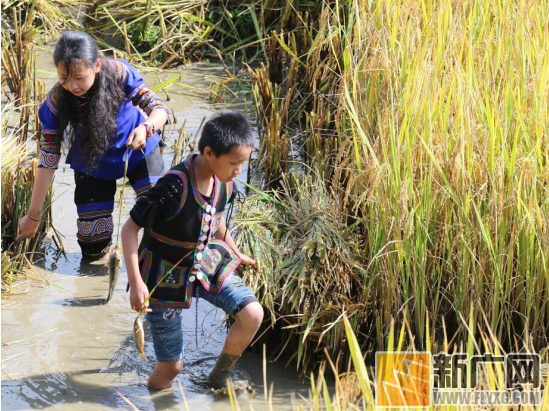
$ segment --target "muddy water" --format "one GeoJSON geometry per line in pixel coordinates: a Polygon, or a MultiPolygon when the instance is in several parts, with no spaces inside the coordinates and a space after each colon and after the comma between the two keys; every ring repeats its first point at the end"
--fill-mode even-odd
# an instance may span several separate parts
{"type": "MultiPolygon", "coordinates": [[[[141,410],[172,410],[186,409],[177,382],[182,385],[190,410],[231,410],[229,398],[215,399],[203,383],[223,345],[227,330],[222,320],[223,312],[203,301],[189,310],[184,310],[182,317],[185,341],[184,368],[171,389],[160,392],[150,391],[146,385],[147,377],[156,364],[149,330],[146,322],[146,361],[141,360],[136,350],[132,333],[135,312],[131,311],[125,289],[127,278],[123,268],[113,300],[107,305],[103,304],[109,287],[107,269],[100,265],[93,265],[82,261],[76,238],[76,208],[73,202],[74,187],[72,170],[62,164],[55,177],[54,226],[62,233],[66,254],[60,254],[51,240],[45,240],[42,257],[35,268],[50,284],[21,281],[13,287],[13,292],[22,294],[2,299],[2,407],[5,411],[44,408],[71,410],[93,410],[129,408],[119,393],[126,397],[141,410]]],[[[192,88],[170,86],[168,106],[174,111],[177,122],[167,127],[164,138],[168,145],[164,152],[166,167],[170,166],[173,153],[172,147],[182,123],[186,120],[186,133],[193,137],[203,118],[222,108],[246,110],[246,92],[241,92],[220,104],[209,104],[209,84],[223,76],[219,66],[200,64],[186,68],[180,82],[192,88]]],[[[267,362],[267,384],[273,383],[273,410],[293,410],[291,397],[308,397],[308,386],[297,383],[297,374],[280,363],[267,362]]],[[[248,379],[257,391],[256,398],[240,397],[239,402],[241,409],[264,409],[262,355],[246,351],[236,368],[236,379],[248,379]]],[[[55,81],[50,48],[39,54],[40,77],[50,85],[55,81]]],[[[126,219],[134,200],[133,190],[129,186],[125,191],[122,221],[126,219]]],[[[145,75],[147,84],[155,85],[182,72],[145,75]]],[[[115,211],[115,233],[118,226],[118,212],[115,211]]],[[[246,169],[240,177],[246,180],[246,169]]]]}

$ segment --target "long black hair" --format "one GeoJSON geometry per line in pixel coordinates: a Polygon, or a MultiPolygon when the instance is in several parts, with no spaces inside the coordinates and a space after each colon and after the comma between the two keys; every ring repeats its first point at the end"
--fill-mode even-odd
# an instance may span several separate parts
{"type": "Polygon", "coordinates": [[[100,54],[96,43],[88,34],[77,31],[65,31],[57,42],[54,52],[54,62],[56,66],[63,64],[69,79],[75,66],[83,65],[89,68],[94,68],[98,59],[103,60],[99,71],[96,75],[94,83],[85,96],[89,98],[87,109],[79,116],[77,106],[79,99],[59,84],[55,85],[52,91],[56,94],[59,125],[57,132],[58,141],[63,141],[66,133],[69,137],[71,146],[76,138],[76,125],[80,122],[83,127],[84,134],[80,141],[79,147],[86,169],[91,171],[97,167],[100,159],[108,149],[112,138],[117,132],[117,118],[120,107],[124,100],[125,94],[118,80],[114,67],[100,54]]]}

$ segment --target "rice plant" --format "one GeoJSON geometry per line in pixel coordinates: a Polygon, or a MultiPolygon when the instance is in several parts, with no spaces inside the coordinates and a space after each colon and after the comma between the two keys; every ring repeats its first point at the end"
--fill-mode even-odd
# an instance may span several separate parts
{"type": "Polygon", "coordinates": [[[58,38],[63,30],[72,29],[83,29],[80,20],[86,8],[90,5],[90,1],[82,0],[1,0],[2,18],[5,24],[2,27],[2,31],[6,30],[16,35],[21,35],[28,39],[40,35],[43,41],[47,43],[53,39],[58,38]],[[13,20],[14,24],[10,27],[13,20]]]}
{"type": "Polygon", "coordinates": [[[35,55],[32,43],[35,31],[32,25],[32,19],[26,19],[23,23],[21,9],[14,9],[12,13],[13,19],[12,23],[14,28],[13,33],[13,41],[10,37],[7,30],[2,29],[2,53],[1,57],[2,69],[2,84],[6,84],[13,95],[15,100],[19,101],[24,98],[24,94],[29,90],[26,83],[32,78],[33,72],[35,55]]]}
{"type": "MultiPolygon", "coordinates": [[[[339,359],[332,360],[329,356],[316,373],[310,373],[310,393],[308,398],[302,397],[298,400],[291,398],[292,409],[301,411],[308,410],[314,411],[321,410],[367,410],[376,409],[376,395],[383,395],[376,390],[380,385],[376,378],[376,370],[365,362],[360,348],[359,341],[348,318],[344,315],[343,320],[345,333],[349,342],[346,352],[352,359],[344,373],[337,372],[339,359]]],[[[468,353],[469,356],[489,352],[497,356],[501,356],[506,354],[495,337],[488,328],[488,332],[476,338],[469,334],[466,344],[451,344],[447,339],[443,340],[442,347],[430,346],[427,352],[438,353],[437,349],[443,349],[445,353],[468,353]]],[[[478,390],[507,392],[504,363],[492,363],[488,362],[481,367],[477,377],[478,390]]],[[[539,391],[541,401],[540,405],[507,406],[491,407],[508,410],[518,409],[529,410],[546,410],[549,406],[549,385],[547,385],[549,353],[546,348],[541,354],[541,370],[542,385],[539,391]]],[[[392,324],[390,328],[388,344],[389,349],[399,351],[404,347],[405,337],[414,338],[406,330],[404,324],[400,330],[392,324]]],[[[491,408],[484,405],[436,405],[433,400],[433,406],[429,409],[444,410],[478,410],[491,408]]],[[[231,400],[232,410],[240,409],[238,398],[232,393],[231,400]]],[[[273,409],[272,398],[265,397],[264,406],[273,409]]],[[[523,347],[522,352],[529,353],[528,347],[523,347]]],[[[424,333],[429,334],[428,325],[424,333]]],[[[399,409],[407,409],[411,407],[403,407],[399,409]]]]}
{"type": "Polygon", "coordinates": [[[185,63],[195,56],[197,51],[206,42],[209,32],[216,29],[216,25],[204,19],[204,2],[189,0],[170,1],[166,0],[133,0],[129,2],[117,0],[109,0],[100,2],[95,2],[89,10],[89,21],[88,28],[96,37],[124,39],[125,43],[115,41],[114,47],[124,47],[126,51],[126,58],[137,61],[142,64],[151,64],[160,63],[160,67],[164,68],[179,63],[185,63]]]}
{"type": "MultiPolygon", "coordinates": [[[[359,236],[361,268],[366,272],[357,278],[369,293],[353,295],[366,306],[365,321],[355,327],[363,347],[385,348],[390,325],[398,312],[404,312],[417,348],[427,345],[426,325],[439,332],[444,326],[452,341],[465,339],[467,334],[460,319],[472,313],[481,333],[480,315],[484,312],[495,337],[509,350],[525,343],[534,351],[547,346],[549,331],[548,215],[549,157],[549,50],[547,44],[549,8],[546,2],[381,2],[324,2],[314,18],[294,12],[287,30],[270,34],[277,41],[265,40],[267,60],[265,66],[250,70],[258,110],[263,117],[261,163],[267,166],[268,181],[278,180],[297,159],[324,179],[347,222],[347,231],[359,236]]],[[[298,317],[289,326],[302,327],[305,320],[298,317]]],[[[284,197],[279,201],[293,203],[284,197]]]]}
{"type": "MultiPolygon", "coordinates": [[[[425,344],[425,322],[428,318],[433,327],[440,327],[442,316],[453,322],[452,331],[464,336],[458,315],[468,316],[473,311],[476,324],[484,311],[495,336],[510,349],[527,340],[533,350],[547,346],[549,331],[549,290],[547,218],[549,214],[547,195],[549,147],[548,121],[549,117],[549,50],[544,39],[549,27],[540,23],[549,13],[547,3],[522,3],[482,4],[478,2],[426,2],[422,4],[376,2],[354,6],[353,14],[357,25],[350,38],[349,69],[342,78],[342,98],[350,127],[348,138],[356,138],[355,153],[364,171],[357,180],[355,193],[357,215],[362,223],[365,256],[370,262],[371,273],[380,272],[382,280],[376,284],[380,310],[386,319],[405,303],[410,307],[408,320],[414,325],[418,340],[425,344]]],[[[378,335],[383,335],[387,327],[379,326],[378,335]]]]}
{"type": "Polygon", "coordinates": [[[278,328],[283,345],[277,355],[287,349],[297,361],[298,366],[306,370],[315,360],[315,352],[325,347],[331,355],[337,356],[344,346],[344,331],[341,319],[343,314],[347,314],[355,324],[362,324],[368,311],[368,288],[363,279],[365,272],[360,254],[360,245],[358,237],[347,230],[346,217],[338,201],[323,185],[321,181],[316,181],[310,176],[299,177],[294,171],[281,179],[282,192],[271,195],[263,194],[249,198],[249,204],[240,210],[236,225],[239,247],[257,258],[260,267],[258,273],[248,271],[244,278],[255,290],[270,314],[272,324],[278,328]]]}
{"type": "Polygon", "coordinates": [[[2,109],[2,129],[1,190],[2,260],[2,287],[8,287],[12,280],[16,278],[15,274],[20,271],[26,263],[24,255],[29,254],[28,259],[32,261],[33,255],[40,241],[51,226],[52,220],[51,208],[52,194],[51,189],[45,200],[45,207],[36,236],[31,239],[24,240],[20,243],[15,242],[19,220],[26,214],[30,201],[38,163],[38,159],[26,140],[21,140],[20,135],[25,128],[10,127],[7,120],[8,114],[13,105],[5,104],[2,109]]]}

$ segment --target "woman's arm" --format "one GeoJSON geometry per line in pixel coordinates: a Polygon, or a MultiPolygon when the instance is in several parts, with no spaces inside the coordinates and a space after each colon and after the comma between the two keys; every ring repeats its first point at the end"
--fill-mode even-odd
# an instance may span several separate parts
{"type": "MultiPolygon", "coordinates": [[[[114,61],[110,61],[116,66],[117,70],[120,74],[120,80],[127,98],[131,100],[132,104],[144,112],[147,118],[147,122],[154,125],[155,130],[160,130],[169,121],[170,111],[153,90],[147,87],[141,74],[132,66],[128,62],[114,61]]],[[[146,144],[146,126],[140,125],[133,130],[127,140],[127,145],[133,149],[143,149],[146,144]]]]}
{"type": "Polygon", "coordinates": [[[168,119],[168,114],[164,109],[160,108],[155,108],[157,109],[152,110],[150,114],[147,119],[147,122],[153,124],[155,128],[155,130],[160,130],[166,123],[168,119]]]}
{"type": "Polygon", "coordinates": [[[40,160],[34,182],[32,195],[29,209],[26,216],[19,221],[18,227],[19,235],[16,240],[34,237],[39,226],[39,220],[41,216],[44,201],[48,193],[55,171],[58,167],[61,156],[61,144],[57,136],[57,131],[59,124],[56,102],[59,97],[59,88],[56,84],[46,96],[46,101],[43,102],[38,111],[38,115],[42,130],[42,134],[39,141],[40,149],[38,154],[40,160]]]}
{"type": "Polygon", "coordinates": [[[34,183],[30,206],[27,215],[20,220],[18,225],[19,231],[18,239],[27,238],[31,238],[35,235],[39,225],[39,221],[35,221],[40,219],[44,202],[49,190],[55,171],[55,169],[45,168],[39,167],[37,171],[34,183]]]}
{"type": "MultiPolygon", "coordinates": [[[[143,149],[146,145],[146,139],[147,137],[146,128],[143,124],[134,129],[128,138],[127,143],[128,147],[134,150],[143,149]]],[[[166,110],[159,108],[155,108],[157,109],[152,110],[147,118],[147,122],[154,125],[155,130],[161,129],[168,120],[168,116],[166,110]]]]}

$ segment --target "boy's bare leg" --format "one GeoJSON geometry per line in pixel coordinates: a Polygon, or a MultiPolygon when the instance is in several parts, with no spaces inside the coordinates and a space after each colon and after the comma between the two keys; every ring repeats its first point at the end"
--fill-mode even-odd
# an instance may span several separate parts
{"type": "Polygon", "coordinates": [[[259,328],[263,319],[263,309],[259,302],[252,302],[244,307],[244,308],[235,315],[236,320],[229,330],[222,352],[226,354],[240,356],[248,346],[259,328]]]}
{"type": "Polygon", "coordinates": [[[158,362],[155,367],[148,380],[148,386],[154,389],[161,390],[171,388],[173,381],[177,375],[181,372],[183,364],[181,359],[180,361],[174,362],[158,362]]]}
{"type": "Polygon", "coordinates": [[[226,385],[226,380],[230,375],[232,369],[243,352],[250,343],[259,328],[263,319],[263,307],[257,302],[252,302],[245,307],[235,315],[236,320],[230,329],[220,356],[208,379],[211,385],[215,388],[220,388],[226,385]]]}

